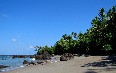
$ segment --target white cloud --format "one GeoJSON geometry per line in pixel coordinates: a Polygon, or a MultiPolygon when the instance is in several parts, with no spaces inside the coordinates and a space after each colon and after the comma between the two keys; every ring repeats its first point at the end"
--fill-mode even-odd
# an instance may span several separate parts
{"type": "Polygon", "coordinates": [[[16,39],[12,39],[13,43],[14,42],[18,41],[16,39]]]}
{"type": "Polygon", "coordinates": [[[29,46],[29,48],[35,48],[33,46],[29,46]]]}

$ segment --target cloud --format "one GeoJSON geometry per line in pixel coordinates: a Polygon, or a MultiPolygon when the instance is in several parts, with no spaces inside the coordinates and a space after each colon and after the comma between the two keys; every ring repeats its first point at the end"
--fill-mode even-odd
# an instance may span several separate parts
{"type": "Polygon", "coordinates": [[[29,46],[29,48],[35,48],[33,46],[29,46]]]}
{"type": "Polygon", "coordinates": [[[17,40],[16,39],[12,39],[12,42],[16,42],[17,40]]]}

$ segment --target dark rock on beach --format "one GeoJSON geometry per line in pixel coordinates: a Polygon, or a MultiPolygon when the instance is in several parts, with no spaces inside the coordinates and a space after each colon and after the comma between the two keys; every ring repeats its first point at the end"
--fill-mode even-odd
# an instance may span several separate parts
{"type": "Polygon", "coordinates": [[[10,66],[8,66],[0,65],[0,70],[2,68],[6,68],[10,66]]]}
{"type": "Polygon", "coordinates": [[[34,58],[34,55],[12,55],[12,59],[17,58],[34,58]]]}
{"type": "Polygon", "coordinates": [[[64,56],[63,55],[60,57],[60,61],[67,61],[68,59],[64,56]]]}
{"type": "Polygon", "coordinates": [[[65,61],[69,60],[74,59],[74,58],[73,54],[69,53],[65,53],[60,57],[60,61],[65,61]]]}

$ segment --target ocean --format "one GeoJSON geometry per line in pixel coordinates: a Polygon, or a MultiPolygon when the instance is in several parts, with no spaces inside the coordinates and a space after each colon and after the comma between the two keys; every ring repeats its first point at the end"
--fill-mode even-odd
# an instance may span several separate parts
{"type": "Polygon", "coordinates": [[[30,61],[33,59],[29,58],[14,58],[14,60],[11,56],[7,55],[0,55],[0,65],[8,66],[10,67],[0,69],[0,72],[12,70],[17,68],[24,67],[23,64],[24,59],[25,60],[30,61]]]}

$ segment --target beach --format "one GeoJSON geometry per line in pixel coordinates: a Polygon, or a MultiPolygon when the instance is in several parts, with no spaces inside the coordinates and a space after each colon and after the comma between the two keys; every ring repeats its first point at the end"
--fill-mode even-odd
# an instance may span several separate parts
{"type": "Polygon", "coordinates": [[[13,70],[12,71],[2,72],[0,73],[116,73],[116,69],[115,68],[101,67],[93,67],[91,66],[87,67],[83,67],[84,63],[85,64],[96,62],[99,62],[101,60],[101,56],[92,56],[88,57],[74,57],[74,59],[72,60],[64,61],[60,61],[51,63],[49,62],[42,65],[41,64],[35,65],[31,65],[27,67],[24,67],[13,70]]]}

